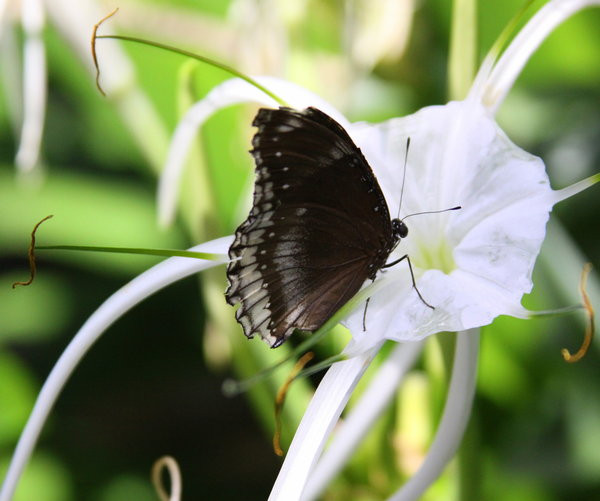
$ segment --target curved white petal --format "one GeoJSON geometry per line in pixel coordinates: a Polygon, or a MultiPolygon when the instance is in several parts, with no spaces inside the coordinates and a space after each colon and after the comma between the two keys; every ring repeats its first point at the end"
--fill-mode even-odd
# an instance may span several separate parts
{"type": "Polygon", "coordinates": [[[320,383],[298,428],[273,488],[269,497],[269,501],[295,501],[300,500],[309,475],[319,456],[327,439],[343,410],[351,394],[362,375],[380,348],[380,344],[347,360],[335,363],[327,372],[320,383]]]}
{"type": "MultiPolygon", "coordinates": [[[[135,278],[112,295],[89,317],[62,354],[50,373],[41,390],[15,450],[0,492],[0,501],[10,501],[20,476],[31,454],[48,415],[67,380],[81,359],[103,332],[128,310],[158,290],[183,278],[222,263],[188,258],[173,257],[162,262],[135,278]]],[[[189,250],[209,253],[224,254],[224,263],[226,260],[226,252],[234,237],[229,236],[196,246],[189,250]]]]}
{"type": "Polygon", "coordinates": [[[437,479],[456,452],[461,442],[468,423],[475,391],[479,348],[479,332],[474,330],[459,333],[457,339],[453,367],[452,377],[442,417],[434,440],[423,463],[419,469],[397,493],[390,497],[388,501],[417,501],[427,488],[437,479]]]}
{"type": "Polygon", "coordinates": [[[42,0],[23,0],[22,7],[22,22],[25,35],[23,79],[23,101],[24,114],[19,145],[15,160],[18,169],[23,172],[29,172],[38,164],[44,126],[47,91],[46,80],[46,59],[44,45],[42,38],[42,32],[44,24],[44,10],[42,0]]]}
{"type": "Polygon", "coordinates": [[[600,6],[600,0],[551,0],[539,10],[519,33],[504,52],[496,64],[486,84],[480,88],[483,96],[476,96],[490,111],[495,112],[502,102],[528,60],[539,46],[555,28],[575,13],[585,8],[593,6],[600,6]]]}
{"type": "Polygon", "coordinates": [[[411,367],[423,348],[423,342],[398,344],[380,368],[359,401],[349,414],[337,428],[332,442],[319,461],[314,472],[310,477],[303,493],[302,500],[307,501],[317,498],[343,467],[366,434],[394,396],[404,376],[411,367]]]}
{"type": "MultiPolygon", "coordinates": [[[[231,105],[247,102],[254,102],[267,107],[279,107],[278,103],[272,98],[246,81],[236,78],[224,82],[209,92],[205,98],[198,102],[189,109],[177,126],[172,139],[166,163],[159,180],[158,191],[158,216],[160,225],[167,225],[171,223],[174,216],[180,181],[188,153],[192,142],[204,122],[217,111],[231,105]]],[[[304,108],[310,106],[315,106],[333,117],[346,127],[350,124],[341,113],[317,95],[295,84],[278,78],[264,76],[255,78],[255,80],[295,108],[304,108]]]]}
{"type": "Polygon", "coordinates": [[[443,209],[458,205],[463,207],[457,211],[417,216],[408,221],[410,232],[390,257],[390,261],[406,254],[410,256],[421,295],[436,308],[428,309],[413,289],[406,261],[379,274],[386,286],[371,299],[367,316],[367,332],[362,329],[362,309],[354,312],[346,322],[360,344],[377,342],[377,332],[386,332],[386,337],[399,341],[416,340],[440,331],[460,331],[488,324],[498,315],[527,316],[520,304],[521,296],[532,289],[531,273],[545,234],[545,226],[556,197],[550,187],[543,162],[514,145],[499,128],[487,110],[476,101],[469,100],[425,108],[413,115],[372,126],[359,125],[354,128],[354,135],[372,166],[381,185],[393,216],[398,211],[407,136],[411,138],[401,214],[443,209]]]}

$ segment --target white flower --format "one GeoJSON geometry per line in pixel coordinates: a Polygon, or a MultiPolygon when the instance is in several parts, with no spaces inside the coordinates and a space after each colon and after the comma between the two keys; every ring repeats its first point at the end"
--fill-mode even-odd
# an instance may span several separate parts
{"type": "MultiPolygon", "coordinates": [[[[424,465],[393,499],[416,499],[451,459],[464,432],[474,391],[477,362],[478,332],[470,330],[490,323],[498,314],[527,317],[520,298],[532,288],[531,273],[545,235],[546,224],[553,205],[595,183],[595,177],[560,191],[552,191],[542,160],[513,145],[494,120],[495,113],[528,58],[554,27],[576,11],[599,1],[555,0],[548,4],[529,22],[495,65],[490,57],[484,63],[466,100],[423,109],[413,115],[376,125],[348,123],[341,114],[314,95],[287,82],[266,77],[255,79],[296,108],[316,106],[340,122],[365,154],[383,190],[392,215],[398,213],[407,136],[411,141],[401,215],[462,205],[461,211],[419,216],[409,221],[410,234],[397,248],[390,261],[407,253],[411,257],[421,294],[436,308],[428,309],[413,290],[406,262],[381,273],[370,303],[366,331],[362,327],[363,308],[357,308],[345,321],[354,338],[344,352],[353,358],[334,365],[324,377],[300,425],[269,499],[314,499],[343,464],[388,399],[375,397],[379,392],[391,397],[401,378],[377,378],[376,391],[366,393],[364,406],[359,405],[317,466],[323,446],[360,377],[385,340],[416,341],[440,331],[461,331],[447,403],[438,433],[424,465]]],[[[278,106],[273,100],[241,80],[231,80],[214,89],[184,117],[173,138],[170,157],[160,183],[159,210],[161,222],[169,221],[174,211],[178,179],[189,143],[208,116],[221,107],[249,100],[268,106],[278,106]]],[[[400,344],[390,359],[407,357],[417,348],[400,344]]]]}
{"type": "MultiPolygon", "coordinates": [[[[362,150],[374,171],[393,215],[398,211],[406,137],[412,138],[401,215],[462,205],[461,211],[416,217],[410,221],[410,233],[389,260],[408,254],[413,262],[420,292],[436,309],[428,309],[413,291],[406,264],[382,272],[376,291],[372,294],[366,332],[362,327],[363,308],[358,308],[345,320],[354,337],[345,352],[353,357],[332,366],[321,382],[298,430],[269,499],[314,499],[344,463],[352,449],[384,404],[358,406],[354,426],[346,424],[339,440],[335,440],[320,463],[316,464],[326,441],[360,377],[385,339],[415,341],[440,331],[461,331],[446,408],[435,440],[422,468],[392,499],[416,499],[439,474],[460,443],[470,410],[477,364],[478,332],[468,330],[488,324],[499,314],[526,317],[528,313],[520,304],[523,295],[532,289],[531,273],[545,235],[546,224],[554,204],[597,182],[597,176],[560,191],[552,190],[542,161],[513,144],[494,121],[494,114],[528,57],[557,24],[576,11],[595,2],[554,0],[539,11],[496,64],[486,59],[466,100],[423,109],[411,116],[376,125],[350,124],[315,96],[288,83],[264,77],[257,80],[295,107],[317,106],[340,122],[362,150]]],[[[184,155],[186,138],[193,137],[198,126],[216,109],[239,101],[254,101],[270,107],[277,104],[241,80],[231,80],[218,87],[189,112],[176,132],[171,151],[184,155]]],[[[177,183],[176,165],[168,164],[161,186],[161,215],[172,213],[177,183]]],[[[399,377],[381,382],[384,392],[397,386],[399,377]]],[[[400,345],[396,351],[399,358],[410,348],[400,345]]]]}
{"type": "MultiPolygon", "coordinates": [[[[461,205],[462,210],[414,217],[408,224],[411,231],[390,257],[390,262],[408,253],[412,261],[420,292],[436,309],[429,309],[413,290],[406,262],[380,273],[380,283],[371,298],[366,332],[362,329],[363,311],[360,307],[345,321],[362,351],[374,346],[384,338],[398,341],[414,341],[441,331],[459,331],[489,324],[498,314],[527,317],[527,311],[521,307],[520,300],[532,287],[531,274],[545,234],[545,227],[552,205],[590,185],[592,180],[561,191],[552,191],[542,160],[520,149],[509,140],[493,119],[493,114],[476,98],[425,108],[410,116],[374,125],[361,123],[351,124],[336,110],[313,94],[288,82],[269,77],[256,77],[257,81],[298,109],[313,105],[328,113],[343,125],[366,156],[386,197],[391,214],[397,214],[401,190],[406,138],[411,138],[402,211],[403,215],[461,205]]],[[[168,161],[159,186],[159,214],[162,222],[168,222],[173,215],[177,186],[187,149],[200,125],[218,108],[245,101],[254,101],[267,106],[277,106],[272,99],[242,80],[234,79],[218,86],[184,116],[175,133],[168,161]]]]}
{"type": "MultiPolygon", "coordinates": [[[[417,297],[404,264],[381,273],[373,289],[365,333],[362,328],[362,307],[345,319],[354,337],[345,351],[349,358],[332,366],[322,380],[296,434],[269,499],[282,500],[314,499],[340,468],[397,387],[404,374],[420,350],[421,338],[445,330],[460,331],[446,407],[435,439],[420,471],[391,499],[398,500],[417,499],[442,470],[457,448],[469,416],[477,365],[478,327],[487,324],[500,314],[527,316],[519,301],[532,287],[531,272],[545,234],[545,226],[553,205],[595,183],[597,179],[586,180],[564,190],[552,191],[542,161],[513,145],[495,122],[493,116],[528,57],[555,26],[574,12],[600,0],[552,0],[530,21],[496,64],[485,61],[467,100],[423,109],[413,115],[376,125],[350,124],[337,110],[310,93],[288,82],[266,77],[255,79],[295,107],[316,106],[340,122],[363,151],[379,181],[393,215],[398,211],[406,137],[412,138],[401,215],[462,205],[461,211],[410,218],[410,233],[390,259],[409,253],[420,292],[436,309],[428,309],[417,297]],[[399,343],[339,433],[324,456],[320,456],[326,442],[359,379],[386,339],[414,342],[399,343]]],[[[0,495],[0,501],[8,501],[48,414],[70,372],[98,336],[127,309],[162,286],[211,264],[175,258],[142,275],[114,295],[90,318],[59,361],[44,386],[18,446],[0,495]]],[[[266,106],[278,106],[272,99],[237,78],[220,85],[188,112],[177,129],[159,192],[161,220],[167,221],[174,211],[178,181],[188,146],[199,126],[216,110],[230,104],[251,100],[266,106]]],[[[225,253],[232,240],[230,236],[202,247],[205,252],[225,253]]]]}

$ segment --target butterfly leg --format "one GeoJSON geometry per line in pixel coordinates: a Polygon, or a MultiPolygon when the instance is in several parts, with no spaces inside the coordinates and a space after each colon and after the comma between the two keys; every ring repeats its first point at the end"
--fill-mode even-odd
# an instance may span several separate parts
{"type": "Polygon", "coordinates": [[[390,263],[383,266],[382,269],[388,268],[393,266],[397,264],[405,259],[407,260],[411,276],[412,283],[413,287],[418,295],[420,299],[425,305],[433,310],[435,308],[426,301],[425,301],[420,292],[416,284],[411,262],[410,257],[406,254],[400,258],[390,263]]]}
{"type": "Polygon", "coordinates": [[[363,332],[367,331],[366,330],[366,317],[368,305],[369,305],[370,298],[369,296],[366,300],[363,315],[363,332]]]}
{"type": "MultiPolygon", "coordinates": [[[[367,309],[370,301],[370,297],[369,296],[366,300],[363,315],[363,332],[367,331],[366,330],[366,319],[367,309]]],[[[374,282],[374,279],[372,279],[372,282],[374,282]]]]}

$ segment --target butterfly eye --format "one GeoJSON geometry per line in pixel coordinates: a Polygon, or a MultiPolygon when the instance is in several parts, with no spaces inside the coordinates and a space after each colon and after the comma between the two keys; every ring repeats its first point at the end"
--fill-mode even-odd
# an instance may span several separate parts
{"type": "Polygon", "coordinates": [[[392,228],[394,236],[398,238],[405,238],[408,234],[408,228],[406,224],[401,220],[397,219],[393,219],[392,222],[392,228]]]}

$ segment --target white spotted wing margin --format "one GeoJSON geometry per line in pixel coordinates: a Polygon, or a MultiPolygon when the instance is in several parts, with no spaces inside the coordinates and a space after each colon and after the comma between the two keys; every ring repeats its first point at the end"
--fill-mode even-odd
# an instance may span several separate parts
{"type": "Polygon", "coordinates": [[[295,330],[313,331],[319,328],[358,291],[367,278],[373,279],[397,243],[393,233],[388,209],[379,185],[360,150],[340,125],[327,115],[313,107],[300,111],[287,108],[274,109],[260,109],[252,124],[259,129],[254,137],[252,154],[257,165],[253,205],[248,218],[236,230],[234,242],[229,250],[230,262],[227,269],[229,285],[225,295],[229,304],[240,304],[235,315],[249,339],[257,334],[274,348],[282,344],[295,330]]]}

